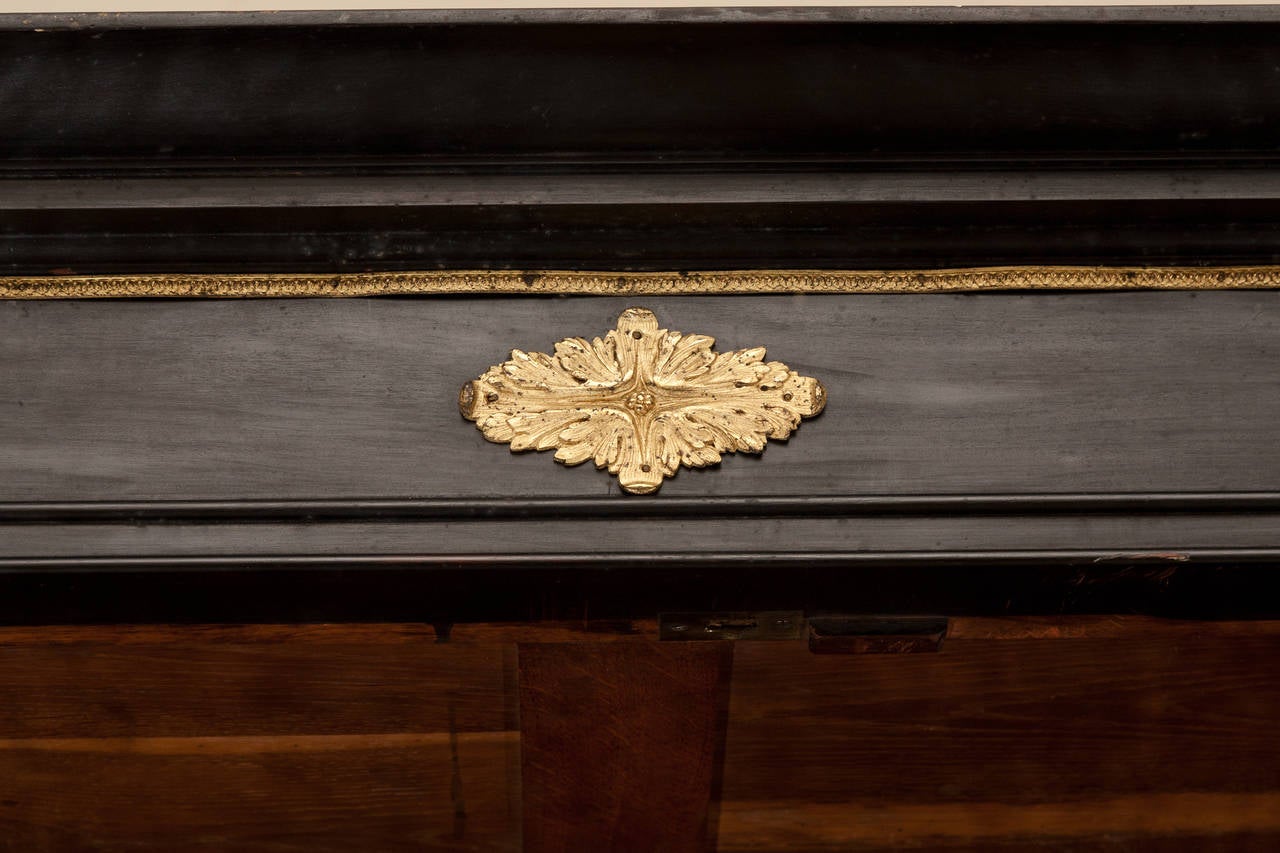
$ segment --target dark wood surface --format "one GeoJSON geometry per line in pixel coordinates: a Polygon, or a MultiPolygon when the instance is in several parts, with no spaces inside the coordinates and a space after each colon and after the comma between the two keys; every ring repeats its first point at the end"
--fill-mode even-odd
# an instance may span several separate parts
{"type": "Polygon", "coordinates": [[[792,644],[740,643],[736,648],[726,756],[721,851],[980,850],[1263,850],[1280,842],[1280,756],[1271,730],[1280,701],[1268,662],[1280,648],[1275,631],[1228,639],[1213,633],[1105,631],[1105,623],[1040,639],[948,639],[937,654],[839,656],[813,655],[792,644]]]}
{"type": "Polygon", "coordinates": [[[1265,5],[1223,5],[1217,6],[1104,6],[943,7],[931,6],[860,7],[843,6],[709,7],[483,8],[351,10],[287,10],[252,12],[196,12],[0,13],[0,29],[13,30],[51,29],[100,30],[178,27],[192,28],[223,27],[371,25],[585,23],[608,24],[697,23],[924,23],[943,24],[966,23],[1268,23],[1280,19],[1275,10],[1265,5]]]}
{"type": "MultiPolygon", "coordinates": [[[[17,851],[630,850],[818,851],[880,850],[1271,851],[1280,845],[1275,623],[1204,620],[1278,615],[1277,294],[1239,292],[877,297],[672,298],[644,300],[670,327],[717,335],[723,348],[755,345],[828,383],[832,406],[784,446],[675,479],[650,501],[620,497],[611,478],[489,445],[455,413],[455,389],[517,346],[542,350],[562,336],[604,332],[629,299],[0,303],[0,623],[0,662],[0,849],[17,851]],[[935,655],[812,655],[797,642],[725,646],[655,642],[659,612],[782,608],[814,614],[962,614],[935,655]],[[317,621],[333,617],[371,625],[54,625],[66,622],[317,621]],[[1130,611],[1195,616],[1195,622],[1124,617],[1130,611]]],[[[1041,263],[1167,265],[1276,263],[1279,22],[1271,10],[917,10],[481,13],[295,18],[0,18],[0,271],[12,274],[476,268],[580,269],[889,268],[1041,263]]]]}
{"type": "Polygon", "coordinates": [[[962,22],[942,11],[935,22],[749,21],[714,12],[683,22],[484,23],[438,20],[414,26],[372,25],[298,26],[168,26],[64,27],[45,30],[9,17],[0,35],[10,61],[0,82],[5,118],[11,119],[0,157],[37,166],[96,157],[136,165],[316,158],[442,160],[519,159],[681,161],[794,158],[895,160],[963,155],[1077,155],[1097,160],[1155,151],[1170,155],[1275,154],[1275,38],[1280,22],[1259,20],[1203,25],[1169,22],[1035,22],[1035,11],[1006,13],[1004,21],[962,22]]]}
{"type": "Polygon", "coordinates": [[[135,850],[516,851],[519,847],[519,769],[514,648],[509,645],[442,646],[431,631],[403,626],[319,630],[264,626],[217,631],[97,629],[59,639],[45,629],[0,637],[0,682],[5,685],[0,721],[0,849],[15,851],[135,850]]]}
{"type": "Polygon", "coordinates": [[[0,679],[10,686],[0,724],[0,849],[19,851],[137,850],[522,850],[713,850],[806,853],[847,850],[1263,851],[1280,842],[1280,756],[1270,732],[1280,701],[1270,673],[1280,631],[1276,622],[1190,622],[1132,618],[953,619],[941,652],[915,655],[812,655],[802,640],[749,643],[724,644],[658,644],[655,622],[461,625],[446,633],[415,625],[107,626],[0,628],[0,679]]]}
{"type": "Polygon", "coordinates": [[[733,645],[729,643],[661,644],[650,641],[624,644],[523,644],[519,645],[524,844],[525,853],[571,853],[587,849],[609,853],[647,850],[692,853],[714,849],[723,742],[733,645]]]}
{"type": "MultiPolygon", "coordinates": [[[[118,619],[494,619],[604,611],[629,618],[726,602],[955,613],[1150,611],[1242,616],[1269,612],[1277,488],[1274,298],[1247,293],[646,299],[672,327],[717,335],[725,348],[761,344],[832,389],[829,411],[760,459],[731,456],[715,471],[682,473],[651,502],[619,498],[611,477],[492,447],[454,413],[454,390],[515,347],[544,348],[563,335],[601,333],[630,299],[550,299],[4,304],[0,312],[0,618],[9,623],[118,619]]],[[[0,263],[8,273],[352,270],[469,267],[652,269],[937,267],[988,263],[1241,264],[1276,263],[1276,17],[1264,9],[976,10],[591,12],[52,18],[1,19],[0,140],[0,263]]]]}
{"type": "Polygon", "coordinates": [[[8,129],[0,143],[0,267],[12,273],[481,267],[550,268],[928,267],[1018,263],[1275,263],[1280,206],[1274,183],[1279,19],[1264,9],[934,9],[894,10],[572,10],[157,16],[19,16],[0,18],[0,122],[8,129]]]}
{"type": "Polygon", "coordinates": [[[808,554],[801,562],[747,555],[727,560],[704,556],[680,561],[633,558],[627,561],[559,557],[531,566],[527,558],[487,558],[473,562],[355,557],[318,562],[313,558],[279,561],[233,558],[194,565],[169,559],[140,562],[138,558],[32,565],[0,573],[0,615],[4,624],[26,626],[99,623],[328,621],[373,622],[394,619],[457,627],[493,620],[597,619],[630,621],[668,612],[787,609],[816,614],[937,614],[985,616],[1075,614],[1150,614],[1202,620],[1280,618],[1280,575],[1270,562],[1239,564],[1161,559],[1065,560],[1049,553],[1012,558],[1007,554],[905,560],[898,554],[879,560],[820,559],[808,554]]]}
{"type": "Polygon", "coordinates": [[[0,352],[6,429],[0,439],[0,555],[8,568],[56,568],[57,561],[214,560],[340,560],[372,556],[474,566],[490,560],[650,559],[658,555],[847,560],[1261,560],[1274,552],[1280,383],[1269,361],[1280,343],[1280,297],[1267,292],[1012,295],[673,297],[642,300],[670,327],[715,335],[724,349],[764,344],[773,356],[825,381],[831,399],[825,413],[758,458],[733,454],[711,471],[683,471],[650,500],[620,495],[613,477],[489,443],[455,409],[456,388],[517,348],[546,350],[561,336],[603,333],[632,298],[9,302],[0,306],[0,352]],[[259,517],[256,501],[294,501],[259,517]],[[316,500],[325,508],[317,524],[307,506],[316,500]]]}
{"type": "Polygon", "coordinates": [[[139,567],[154,559],[276,557],[356,558],[360,557],[423,558],[424,562],[475,564],[508,559],[544,565],[558,557],[577,559],[602,557],[685,560],[709,555],[769,558],[819,556],[825,559],[928,561],[933,555],[985,554],[996,560],[1030,552],[1089,560],[1182,562],[1240,554],[1263,558],[1276,546],[1280,513],[1091,516],[1086,514],[1036,516],[994,515],[966,518],[706,519],[570,520],[298,524],[132,525],[123,523],[66,525],[53,537],[45,524],[0,525],[0,535],[9,554],[19,558],[88,558],[139,559],[139,567]],[[609,541],[601,543],[592,531],[607,526],[609,541]]]}
{"type": "Polygon", "coordinates": [[[1280,471],[1273,426],[1280,418],[1280,381],[1270,363],[1280,343],[1280,293],[1240,292],[993,295],[305,300],[0,302],[0,393],[7,426],[0,441],[0,501],[62,501],[413,498],[618,498],[615,478],[584,468],[565,469],[543,454],[515,454],[487,442],[456,410],[457,389],[517,348],[544,352],[562,337],[604,334],[626,306],[640,302],[656,312],[664,327],[713,335],[721,349],[766,345],[769,355],[825,382],[831,400],[822,416],[804,423],[789,443],[772,443],[761,458],[734,454],[712,471],[683,471],[655,497],[756,495],[837,496],[1273,491],[1280,471]]]}
{"type": "MultiPolygon", "coordinates": [[[[691,202],[658,194],[652,203],[521,203],[521,188],[502,184],[476,205],[401,205],[402,190],[369,203],[319,207],[305,199],[324,195],[369,196],[363,174],[293,192],[304,200],[292,206],[221,206],[210,203],[225,194],[222,177],[190,177],[183,198],[143,209],[115,205],[103,188],[128,181],[105,178],[85,184],[86,195],[104,194],[97,204],[0,209],[0,244],[5,274],[351,271],[397,269],[511,269],[704,270],[750,268],[906,269],[1028,264],[1141,265],[1274,264],[1280,261],[1272,236],[1280,222],[1280,201],[1268,194],[1271,178],[1259,178],[1252,191],[1242,192],[1237,181],[1224,181],[1221,167],[1169,164],[1157,159],[1109,174],[1113,198],[1091,199],[1090,188],[1067,188],[1079,197],[1040,199],[1041,185],[1022,180],[1020,171],[949,174],[906,175],[906,182],[924,186],[897,201],[858,197],[856,190],[829,202],[691,202]],[[986,186],[1013,186],[995,199],[964,198],[976,178],[986,186]]],[[[751,195],[766,196],[789,175],[773,176],[765,163],[765,176],[751,176],[751,195]]],[[[551,181],[569,195],[577,195],[578,173],[568,172],[551,181]]],[[[711,196],[728,195],[716,180],[691,183],[711,196]]],[[[449,181],[428,181],[417,193],[448,193],[449,181]]],[[[643,175],[628,182],[638,196],[655,193],[643,175]]],[[[818,175],[824,184],[840,185],[839,173],[818,175]]],[[[27,178],[5,179],[18,189],[27,178]]]]}

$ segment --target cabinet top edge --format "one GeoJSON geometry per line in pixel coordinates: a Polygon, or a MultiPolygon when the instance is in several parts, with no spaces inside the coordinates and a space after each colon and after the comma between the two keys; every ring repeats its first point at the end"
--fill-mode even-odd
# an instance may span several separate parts
{"type": "Polygon", "coordinates": [[[1134,5],[1036,6],[966,5],[755,7],[698,5],[673,8],[465,8],[443,9],[269,11],[0,13],[0,30],[68,30],[214,28],[585,24],[595,25],[688,24],[692,25],[868,23],[905,24],[985,24],[1251,23],[1280,21],[1280,6],[1258,3],[1222,5],[1134,5]]]}

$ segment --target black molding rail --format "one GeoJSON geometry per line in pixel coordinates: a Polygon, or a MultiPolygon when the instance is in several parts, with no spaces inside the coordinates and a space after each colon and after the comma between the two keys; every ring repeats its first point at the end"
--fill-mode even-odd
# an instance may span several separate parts
{"type": "Polygon", "coordinates": [[[426,12],[0,16],[0,274],[598,268],[640,270],[728,268],[896,269],[1027,264],[1273,264],[1279,262],[1280,193],[1269,176],[1280,162],[1280,16],[1273,7],[1196,8],[497,10],[426,12]]]}
{"type": "Polygon", "coordinates": [[[551,498],[277,500],[0,502],[0,523],[195,523],[400,521],[409,520],[600,519],[801,517],[818,518],[873,516],[1012,516],[1054,514],[1100,514],[1270,512],[1280,511],[1280,492],[1188,492],[1182,493],[771,496],[551,498]]]}

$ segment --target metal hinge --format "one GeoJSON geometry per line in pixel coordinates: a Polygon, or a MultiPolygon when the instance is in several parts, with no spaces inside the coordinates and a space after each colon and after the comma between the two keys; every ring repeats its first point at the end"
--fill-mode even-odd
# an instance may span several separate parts
{"type": "Polygon", "coordinates": [[[800,611],[759,611],[755,612],[672,613],[659,615],[659,636],[661,640],[685,641],[730,640],[796,640],[802,638],[805,624],[804,614],[800,611]]]}
{"type": "Polygon", "coordinates": [[[948,629],[949,623],[946,617],[924,616],[822,616],[808,619],[808,639],[810,652],[822,654],[893,654],[935,652],[939,651],[948,629]]]}
{"type": "Polygon", "coordinates": [[[659,619],[659,639],[669,641],[766,641],[807,639],[810,651],[823,654],[889,654],[935,652],[939,650],[948,630],[948,618],[933,616],[820,616],[808,618],[800,611],[690,612],[660,614],[659,619]]]}

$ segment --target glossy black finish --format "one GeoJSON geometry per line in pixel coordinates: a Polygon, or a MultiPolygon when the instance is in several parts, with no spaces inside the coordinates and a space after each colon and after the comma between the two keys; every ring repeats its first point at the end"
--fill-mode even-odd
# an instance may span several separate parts
{"type": "Polygon", "coordinates": [[[836,614],[1016,615],[1090,613],[1140,613],[1199,619],[1280,618],[1280,574],[1273,564],[1146,565],[1116,564],[969,566],[914,564],[852,566],[836,571],[829,565],[775,567],[746,564],[662,565],[519,568],[499,565],[481,573],[470,568],[382,567],[352,563],[342,570],[326,571],[297,567],[266,571],[251,564],[182,572],[106,571],[0,573],[0,622],[11,624],[137,622],[420,621],[424,622],[525,621],[544,619],[652,618],[669,611],[804,610],[808,615],[836,614]]]}
{"type": "Polygon", "coordinates": [[[694,513],[700,518],[923,516],[978,516],[1062,514],[1149,514],[1233,512],[1274,512],[1280,509],[1280,494],[1268,492],[1186,492],[1178,493],[1130,493],[959,495],[794,495],[716,496],[714,503],[700,497],[663,496],[662,500],[637,501],[612,498],[547,498],[539,497],[464,499],[245,500],[13,502],[0,503],[0,524],[31,523],[271,522],[550,519],[646,519],[679,518],[694,513]]]}
{"type": "Polygon", "coordinates": [[[1034,263],[1276,263],[1280,197],[1267,177],[1280,154],[1280,21],[1262,8],[1208,10],[737,10],[307,14],[287,16],[22,16],[0,20],[0,175],[0,270],[8,273],[455,268],[707,269],[741,267],[905,268],[1034,263]]]}
{"type": "MultiPolygon", "coordinates": [[[[568,299],[11,303],[0,308],[0,622],[653,618],[660,611],[798,610],[836,614],[1152,613],[1207,618],[1280,616],[1275,360],[1280,304],[1274,293],[890,297],[719,297],[646,299],[671,327],[717,335],[725,347],[755,345],[828,383],[830,409],[760,461],[734,457],[712,473],[683,473],[651,501],[613,495],[612,479],[488,445],[451,407],[456,387],[517,346],[538,349],[565,335],[602,332],[632,299],[568,299]]],[[[1272,9],[935,9],[408,13],[0,18],[0,273],[25,274],[500,268],[589,269],[896,268],[1017,264],[1248,265],[1280,262],[1280,18],[1272,9]]]]}
{"type": "MultiPolygon", "coordinates": [[[[1280,196],[1276,198],[1047,201],[1036,200],[801,203],[566,205],[498,201],[449,207],[200,208],[0,210],[0,264],[6,274],[358,271],[396,269],[524,269],[707,270],[752,268],[911,269],[1028,264],[1099,265],[1279,264],[1280,196]]],[[[572,185],[573,174],[558,179],[572,185]]]]}
{"type": "Polygon", "coordinates": [[[243,167],[246,160],[289,166],[324,161],[651,163],[813,160],[831,162],[980,159],[1275,156],[1280,75],[1275,69],[1279,23],[1175,24],[1022,23],[1010,20],[998,23],[870,23],[818,22],[455,24],[440,22],[409,26],[184,27],[0,32],[0,53],[6,57],[0,107],[6,128],[0,155],[15,167],[69,167],[88,158],[150,168],[196,162],[243,167]]]}
{"type": "MultiPolygon", "coordinates": [[[[1272,362],[1280,346],[1280,290],[1207,292],[637,297],[13,301],[0,304],[0,503],[155,501],[465,501],[500,508],[502,499],[574,499],[644,506],[673,498],[720,499],[1035,496],[1035,501],[1065,494],[1269,493],[1280,480],[1280,377],[1272,362]],[[654,311],[663,327],[713,336],[720,351],[765,345],[769,356],[823,381],[830,399],[825,411],[759,457],[733,453],[713,470],[684,470],[651,497],[619,495],[615,478],[588,465],[567,469],[543,453],[516,454],[490,442],[457,412],[457,389],[518,349],[543,352],[567,336],[602,334],[636,303],[654,311]]],[[[1132,549],[1160,549],[1135,537],[1132,549]]]]}

